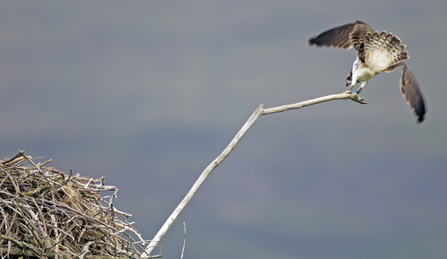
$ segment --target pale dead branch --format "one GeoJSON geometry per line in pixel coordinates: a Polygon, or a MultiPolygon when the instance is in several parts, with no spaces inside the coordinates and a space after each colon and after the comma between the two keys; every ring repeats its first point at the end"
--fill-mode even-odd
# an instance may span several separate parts
{"type": "Polygon", "coordinates": [[[183,259],[185,250],[186,242],[186,226],[185,222],[183,222],[184,230],[184,239],[183,246],[181,254],[181,258],[179,259],[183,259]]]}
{"type": "Polygon", "coordinates": [[[366,104],[364,99],[355,94],[352,94],[348,92],[343,92],[345,93],[329,95],[301,102],[287,105],[264,109],[262,104],[258,107],[243,126],[230,143],[217,158],[208,165],[180,203],[175,209],[146,248],[145,251],[140,258],[150,258],[155,256],[149,255],[158,244],[161,239],[166,233],[177,217],[189,202],[198,190],[210,173],[227,157],[258,118],[260,115],[264,115],[276,113],[294,109],[297,109],[320,103],[334,100],[349,99],[362,104],[366,104]]]}

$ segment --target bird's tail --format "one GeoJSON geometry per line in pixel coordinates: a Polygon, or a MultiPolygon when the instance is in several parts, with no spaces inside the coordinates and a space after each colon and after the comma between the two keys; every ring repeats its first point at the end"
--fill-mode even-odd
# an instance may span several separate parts
{"type": "MultiPolygon", "coordinates": [[[[392,33],[388,34],[384,31],[379,34],[378,32],[370,33],[365,34],[365,45],[364,43],[366,59],[371,58],[369,59],[376,58],[379,56],[386,55],[383,60],[387,60],[388,64],[382,64],[384,67],[382,71],[388,67],[403,61],[409,59],[408,53],[405,49],[406,45],[401,44],[401,40],[397,37],[392,35],[392,33]]],[[[367,64],[369,60],[365,60],[367,64]]]]}

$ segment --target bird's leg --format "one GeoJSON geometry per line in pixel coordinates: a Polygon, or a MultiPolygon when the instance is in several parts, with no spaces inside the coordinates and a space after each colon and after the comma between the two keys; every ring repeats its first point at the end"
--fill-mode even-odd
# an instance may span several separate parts
{"type": "Polygon", "coordinates": [[[347,77],[346,80],[346,86],[348,86],[352,84],[352,69],[350,73],[347,77]]]}
{"type": "Polygon", "coordinates": [[[355,85],[356,83],[357,82],[353,81],[350,86],[348,90],[343,93],[351,94],[352,89],[355,85]]]}
{"type": "Polygon", "coordinates": [[[353,83],[352,71],[351,69],[351,71],[347,78],[346,79],[346,86],[350,86],[349,90],[348,90],[343,93],[351,94],[351,91],[355,84],[356,84],[356,80],[355,79],[353,83]]]}
{"type": "MultiPolygon", "coordinates": [[[[357,95],[361,92],[365,85],[366,86],[368,82],[368,80],[364,81],[362,83],[356,91],[355,94],[357,95]]],[[[351,88],[354,86],[351,86],[350,91],[351,89],[351,88]]]]}

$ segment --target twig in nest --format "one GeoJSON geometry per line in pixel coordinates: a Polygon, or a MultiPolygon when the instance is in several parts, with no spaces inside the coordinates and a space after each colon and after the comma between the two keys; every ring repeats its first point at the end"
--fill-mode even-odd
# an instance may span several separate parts
{"type": "Polygon", "coordinates": [[[79,259],[83,259],[87,252],[89,252],[89,249],[90,245],[94,244],[94,241],[91,241],[89,242],[84,246],[82,251],[80,255],[79,254],[79,259]]]}
{"type": "Polygon", "coordinates": [[[47,190],[52,188],[51,187],[50,185],[42,185],[38,187],[32,191],[28,192],[24,192],[24,194],[32,197],[37,196],[41,193],[42,193],[47,190]]]}
{"type": "Polygon", "coordinates": [[[23,159],[23,152],[25,151],[21,151],[19,150],[17,154],[13,157],[12,158],[7,160],[1,163],[6,166],[17,163],[18,161],[22,161],[23,159]]]}
{"type": "Polygon", "coordinates": [[[41,254],[41,253],[38,252],[37,248],[24,242],[21,242],[14,239],[10,237],[4,235],[0,235],[0,239],[2,239],[7,240],[12,242],[21,248],[29,249],[30,250],[37,255],[37,256],[41,254]]]}

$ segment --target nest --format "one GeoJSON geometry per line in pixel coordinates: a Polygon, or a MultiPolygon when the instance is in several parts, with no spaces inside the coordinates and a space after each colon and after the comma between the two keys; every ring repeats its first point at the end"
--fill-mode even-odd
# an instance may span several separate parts
{"type": "Polygon", "coordinates": [[[0,246],[1,258],[8,254],[10,258],[26,257],[31,258],[136,258],[140,257],[146,242],[127,219],[131,214],[119,211],[113,207],[112,198],[116,197],[118,190],[115,186],[106,186],[103,178],[96,179],[72,174],[67,175],[53,168],[43,166],[52,160],[36,164],[20,150],[15,157],[0,162],[0,246]],[[98,194],[103,191],[113,191],[112,195],[102,197],[98,194]]]}

